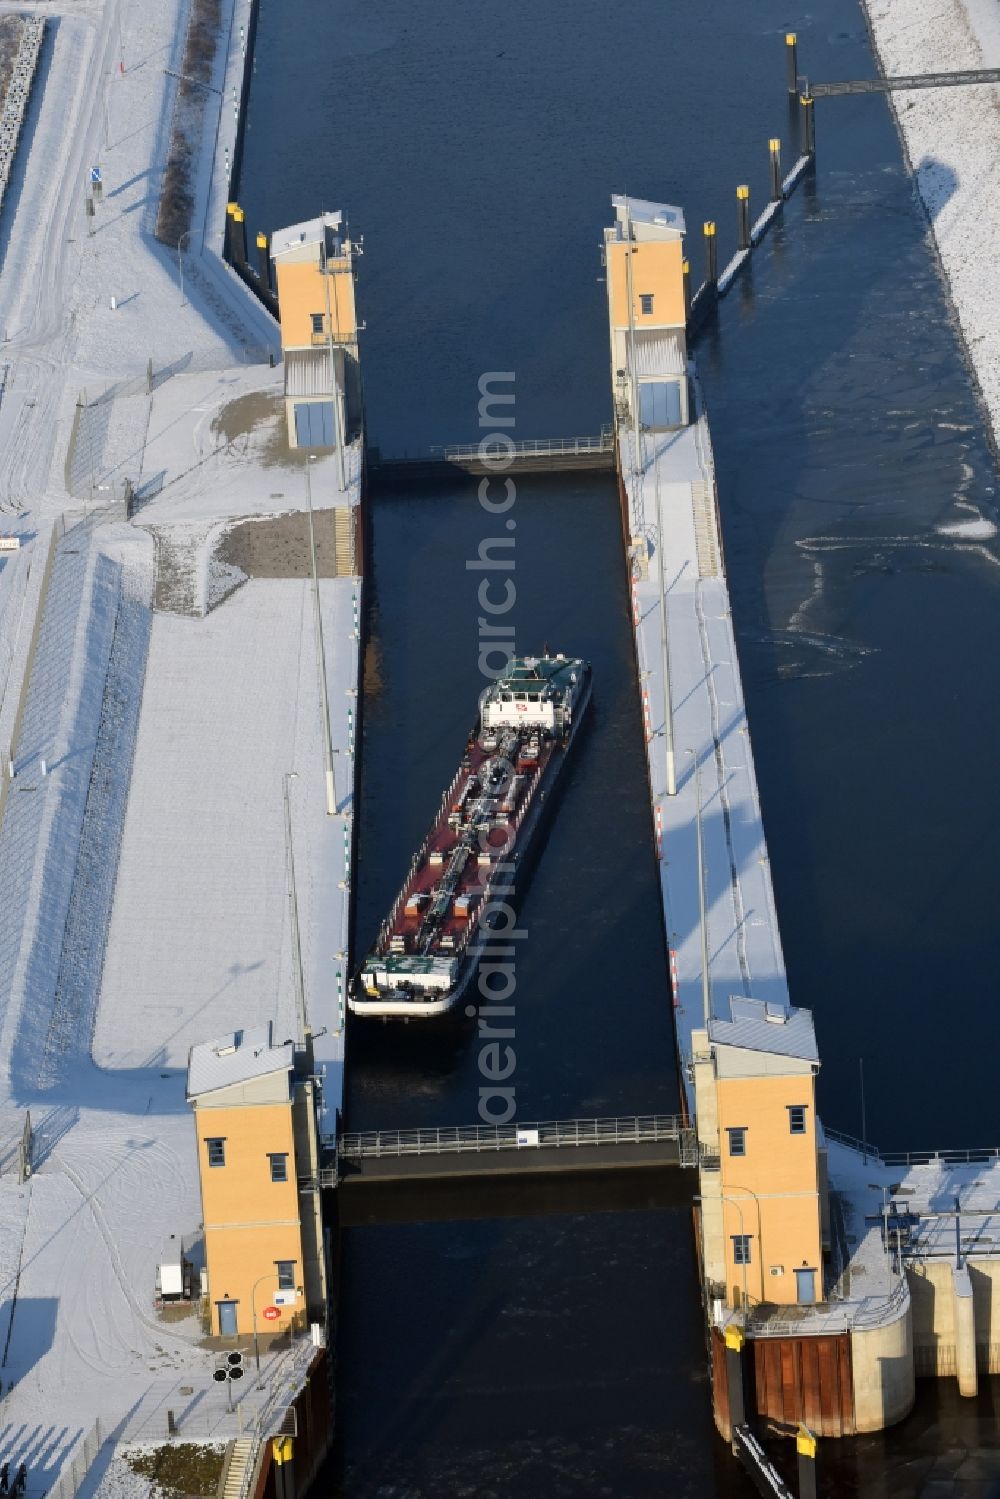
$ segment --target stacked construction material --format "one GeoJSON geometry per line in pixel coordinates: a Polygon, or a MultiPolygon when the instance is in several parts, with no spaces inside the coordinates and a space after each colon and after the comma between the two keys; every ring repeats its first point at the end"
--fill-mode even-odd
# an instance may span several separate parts
{"type": "Polygon", "coordinates": [[[34,17],[24,17],[23,29],[0,116],[0,208],[7,188],[38,62],[44,33],[45,21],[34,17]]]}

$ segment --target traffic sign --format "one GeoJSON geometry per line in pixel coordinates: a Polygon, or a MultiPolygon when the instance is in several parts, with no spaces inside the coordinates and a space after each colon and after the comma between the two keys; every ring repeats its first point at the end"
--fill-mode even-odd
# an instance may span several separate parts
{"type": "Polygon", "coordinates": [[[92,184],[100,184],[102,181],[102,170],[100,166],[92,166],[90,170],[90,180],[92,184]]]}
{"type": "Polygon", "coordinates": [[[281,1311],[277,1306],[269,1305],[262,1310],[262,1317],[267,1321],[274,1321],[279,1319],[281,1315],[281,1311]]]}

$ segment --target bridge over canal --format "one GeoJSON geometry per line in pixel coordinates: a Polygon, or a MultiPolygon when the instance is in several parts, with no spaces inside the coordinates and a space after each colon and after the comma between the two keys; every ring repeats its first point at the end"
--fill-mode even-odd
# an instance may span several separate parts
{"type": "Polygon", "coordinates": [[[321,1171],[322,1186],[333,1187],[357,1184],[508,1177],[578,1171],[595,1172],[665,1166],[696,1167],[698,1158],[695,1131],[678,1115],[648,1115],[491,1125],[345,1133],[338,1138],[336,1150],[321,1171]]]}
{"type": "Polygon", "coordinates": [[[612,472],[614,468],[614,439],[611,427],[603,427],[598,435],[516,442],[489,437],[478,443],[434,447],[422,453],[389,455],[374,446],[368,449],[366,458],[369,475],[382,486],[391,488],[394,483],[440,480],[450,475],[533,474],[602,470],[612,472]]]}

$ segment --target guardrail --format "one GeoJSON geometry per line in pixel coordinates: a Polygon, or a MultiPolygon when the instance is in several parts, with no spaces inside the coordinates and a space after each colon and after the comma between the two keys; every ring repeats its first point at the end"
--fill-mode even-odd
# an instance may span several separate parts
{"type": "Polygon", "coordinates": [[[349,1160],[424,1155],[459,1154],[589,1146],[612,1147],[631,1144],[676,1141],[683,1144],[686,1136],[692,1134],[680,1116],[651,1115],[538,1122],[492,1126],[446,1127],[397,1131],[373,1131],[342,1135],[338,1143],[338,1157],[349,1160]]]}
{"type": "Polygon", "coordinates": [[[983,1163],[1000,1159],[1000,1148],[985,1148],[952,1149],[925,1151],[886,1152],[879,1157],[885,1165],[922,1165],[939,1163],[943,1165],[983,1163]]]}
{"type": "Polygon", "coordinates": [[[866,1154],[874,1163],[883,1159],[876,1147],[848,1133],[832,1129],[824,1123],[823,1132],[826,1138],[851,1149],[859,1153],[866,1154]]]}
{"type": "MultiPolygon", "coordinates": [[[[223,1443],[236,1439],[260,1441],[285,1432],[287,1413],[307,1380],[313,1362],[321,1352],[323,1346],[315,1344],[309,1334],[303,1334],[279,1354],[265,1356],[259,1378],[245,1377],[238,1389],[239,1398],[231,1409],[219,1385],[207,1379],[173,1375],[153,1382],[115,1433],[119,1443],[152,1446],[169,1439],[223,1443]]],[[[244,1348],[245,1366],[249,1366],[250,1349],[244,1348]]]]}
{"type": "Polygon", "coordinates": [[[853,1322],[853,1327],[877,1326],[901,1309],[909,1299],[909,1286],[904,1274],[897,1278],[894,1288],[887,1298],[882,1299],[867,1297],[860,1304],[855,1314],[853,1322]]]}
{"type": "Polygon", "coordinates": [[[824,1133],[828,1139],[861,1153],[866,1153],[872,1163],[890,1166],[977,1164],[1000,1160],[1000,1147],[979,1147],[885,1152],[848,1134],[824,1126],[824,1133]]]}
{"type": "Polygon", "coordinates": [[[802,1317],[795,1319],[769,1315],[762,1303],[753,1307],[747,1320],[748,1331],[754,1338],[810,1336],[820,1331],[841,1332],[858,1328],[875,1327],[893,1319],[909,1298],[909,1288],[905,1276],[896,1277],[892,1290],[885,1296],[866,1296],[856,1303],[849,1303],[842,1306],[826,1304],[809,1309],[802,1317]]]}

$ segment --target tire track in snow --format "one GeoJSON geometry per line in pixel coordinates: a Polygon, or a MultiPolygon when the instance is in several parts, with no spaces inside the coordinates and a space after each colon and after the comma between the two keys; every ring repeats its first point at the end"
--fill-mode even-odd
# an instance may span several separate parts
{"type": "Polygon", "coordinates": [[[63,1172],[84,1200],[109,1253],[111,1265],[124,1297],[139,1322],[149,1331],[172,1342],[190,1356],[191,1346],[189,1341],[172,1333],[162,1324],[148,1315],[132,1289],[114,1236],[109,1229],[104,1212],[96,1196],[104,1182],[92,1191],[88,1191],[87,1185],[61,1154],[55,1151],[54,1156],[63,1172]]]}

